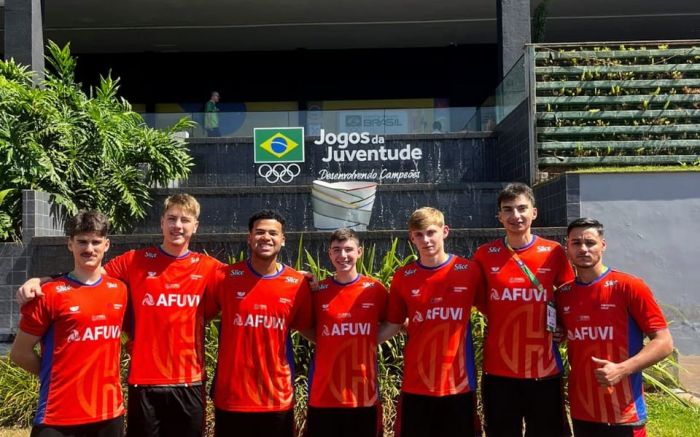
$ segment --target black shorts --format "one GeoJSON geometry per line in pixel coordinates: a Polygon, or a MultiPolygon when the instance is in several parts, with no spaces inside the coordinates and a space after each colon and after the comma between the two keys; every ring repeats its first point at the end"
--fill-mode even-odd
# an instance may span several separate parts
{"type": "Polygon", "coordinates": [[[381,405],[369,407],[343,408],[322,408],[309,406],[307,411],[306,428],[305,437],[325,437],[329,436],[338,437],[380,437],[382,428],[381,423],[381,405]]]}
{"type": "Polygon", "coordinates": [[[484,413],[484,426],[489,437],[501,437],[522,436],[523,420],[525,421],[525,437],[562,437],[571,435],[565,409],[562,382],[560,377],[541,379],[525,379],[507,378],[484,374],[482,378],[482,397],[484,413]]]}
{"type": "Polygon", "coordinates": [[[647,437],[645,425],[637,425],[633,426],[627,425],[619,425],[584,421],[573,419],[573,423],[574,435],[577,437],[647,437]]]}
{"type": "Polygon", "coordinates": [[[37,425],[32,428],[30,437],[122,437],[124,434],[124,415],[115,418],[83,425],[61,426],[37,425]]]}
{"type": "Polygon", "coordinates": [[[412,394],[402,392],[399,401],[395,430],[395,437],[443,437],[466,436],[470,437],[478,434],[475,417],[475,398],[472,392],[461,394],[437,397],[412,394]]]}
{"type": "Polygon", "coordinates": [[[233,412],[215,409],[215,430],[214,437],[294,437],[295,433],[294,414],[293,409],[277,412],[233,412]]]}
{"type": "Polygon", "coordinates": [[[200,437],[204,434],[205,424],[205,403],[204,388],[202,384],[186,386],[164,386],[130,385],[128,388],[127,437],[200,437]]]}

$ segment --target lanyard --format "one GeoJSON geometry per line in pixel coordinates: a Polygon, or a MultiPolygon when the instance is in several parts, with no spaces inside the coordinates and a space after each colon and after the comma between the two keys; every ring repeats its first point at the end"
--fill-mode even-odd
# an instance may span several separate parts
{"type": "Polygon", "coordinates": [[[507,248],[511,254],[513,259],[525,275],[529,278],[531,282],[538,290],[543,296],[547,296],[546,291],[543,286],[526,264],[522,260],[508,242],[506,237],[504,237],[504,243],[507,248]]]}
{"type": "MultiPolygon", "coordinates": [[[[510,252],[513,259],[516,263],[542,295],[546,298],[546,291],[540,282],[511,246],[509,244],[506,236],[504,239],[504,243],[510,252]]],[[[545,324],[546,330],[552,333],[556,331],[557,325],[556,307],[553,301],[547,301],[546,309],[545,324]]]]}

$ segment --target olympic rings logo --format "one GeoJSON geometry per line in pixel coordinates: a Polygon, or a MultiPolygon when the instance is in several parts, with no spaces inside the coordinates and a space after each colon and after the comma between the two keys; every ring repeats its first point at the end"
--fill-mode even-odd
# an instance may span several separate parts
{"type": "Polygon", "coordinates": [[[283,164],[276,164],[274,165],[264,164],[259,167],[258,172],[259,176],[265,179],[268,183],[273,184],[279,182],[287,184],[291,182],[294,178],[300,174],[301,170],[298,164],[293,163],[286,166],[283,164]]]}

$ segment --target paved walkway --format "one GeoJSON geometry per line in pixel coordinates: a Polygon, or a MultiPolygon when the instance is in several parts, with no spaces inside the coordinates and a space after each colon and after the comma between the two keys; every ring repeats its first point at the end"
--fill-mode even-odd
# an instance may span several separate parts
{"type": "Polygon", "coordinates": [[[680,378],[681,382],[687,391],[693,394],[697,397],[700,397],[700,356],[696,355],[688,356],[679,355],[679,364],[686,370],[680,370],[680,378]]]}

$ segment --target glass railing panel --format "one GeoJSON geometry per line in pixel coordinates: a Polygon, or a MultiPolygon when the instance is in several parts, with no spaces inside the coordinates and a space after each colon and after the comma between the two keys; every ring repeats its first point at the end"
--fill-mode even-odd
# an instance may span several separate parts
{"type": "Polygon", "coordinates": [[[524,61],[524,56],[521,56],[505,76],[495,91],[496,103],[496,124],[500,123],[506,117],[527,97],[527,91],[525,78],[524,61]]]}
{"type": "MultiPolygon", "coordinates": [[[[251,137],[255,127],[280,127],[301,126],[305,127],[305,135],[318,136],[323,128],[326,132],[366,132],[383,135],[396,134],[436,134],[480,130],[479,126],[487,126],[487,122],[479,123],[472,127],[468,125],[478,111],[476,107],[447,107],[443,108],[419,108],[352,110],[244,112],[216,112],[220,137],[251,137]]],[[[205,113],[186,113],[145,113],[141,115],[149,126],[157,128],[167,128],[183,117],[193,120],[197,124],[186,134],[192,137],[205,137],[209,133],[205,129],[205,113]]],[[[494,116],[490,112],[482,110],[488,116],[494,116]]]]}

